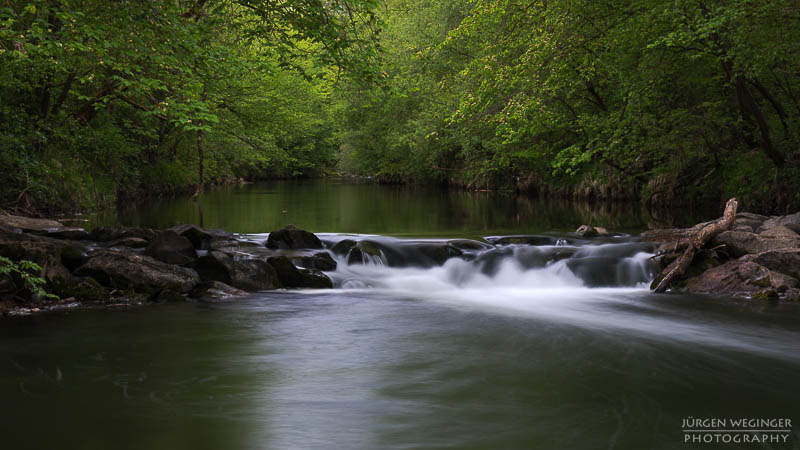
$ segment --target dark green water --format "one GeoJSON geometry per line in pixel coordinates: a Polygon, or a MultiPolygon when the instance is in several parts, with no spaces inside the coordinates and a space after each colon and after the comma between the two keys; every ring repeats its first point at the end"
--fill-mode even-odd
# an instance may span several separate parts
{"type": "MultiPolygon", "coordinates": [[[[799,448],[800,307],[711,297],[657,296],[634,282],[615,287],[589,288],[559,263],[530,270],[508,255],[490,275],[478,271],[473,261],[451,260],[441,268],[343,266],[331,275],[340,287],[329,291],[284,291],[257,293],[242,299],[213,303],[182,303],[126,309],[74,311],[0,320],[0,444],[8,449],[340,449],[519,448],[552,449],[799,448]],[[689,418],[788,418],[793,422],[785,444],[752,445],[684,443],[683,420],[689,418]]],[[[255,186],[215,192],[202,203],[205,226],[260,233],[290,221],[315,230],[448,237],[570,229],[592,217],[610,217],[622,227],[641,228],[649,219],[637,211],[619,212],[564,205],[526,203],[520,199],[391,190],[370,193],[374,186],[316,185],[255,186]]],[[[178,201],[153,205],[119,217],[122,222],[165,226],[199,218],[193,205],[178,201]]],[[[582,252],[605,255],[590,269],[599,271],[625,243],[580,246],[582,252]]],[[[628,267],[639,268],[648,255],[641,253],[620,260],[628,267]]],[[[517,248],[515,256],[531,249],[517,248]]]]}
{"type": "Polygon", "coordinates": [[[585,223],[621,231],[636,231],[675,222],[688,223],[699,217],[716,217],[720,214],[714,210],[693,212],[660,212],[651,214],[638,205],[555,201],[543,201],[506,193],[481,193],[420,188],[405,188],[332,179],[320,180],[279,181],[213,189],[205,193],[198,202],[186,198],[166,199],[123,210],[115,214],[93,218],[91,224],[120,224],[162,228],[185,223],[190,223],[242,233],[264,233],[291,224],[316,232],[376,234],[397,236],[476,237],[497,234],[530,233],[548,231],[572,231],[585,223]]]}

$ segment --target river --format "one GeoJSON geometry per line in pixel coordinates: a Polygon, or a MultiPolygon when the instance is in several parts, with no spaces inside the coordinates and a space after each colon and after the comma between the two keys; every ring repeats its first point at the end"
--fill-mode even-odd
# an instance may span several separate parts
{"type": "Polygon", "coordinates": [[[269,231],[291,222],[317,233],[329,245],[345,238],[373,241],[387,252],[356,266],[339,257],[332,291],[269,291],[230,301],[176,303],[129,308],[70,311],[0,320],[0,444],[9,449],[234,449],[583,448],[590,449],[697,448],[800,448],[800,305],[749,301],[709,296],[651,295],[646,285],[652,274],[650,248],[631,237],[659,218],[630,206],[580,205],[538,201],[500,194],[410,190],[334,181],[259,184],[211,191],[198,202],[182,199],[158,202],[92,221],[164,227],[186,221],[243,233],[261,242],[269,231]],[[785,418],[792,421],[786,443],[734,444],[691,442],[692,434],[684,432],[686,418],[785,418]],[[537,245],[484,245],[440,266],[422,263],[413,249],[430,241],[476,239],[491,243],[506,235],[537,235],[537,245]],[[627,233],[613,238],[583,241],[568,232],[589,221],[627,233]]]}

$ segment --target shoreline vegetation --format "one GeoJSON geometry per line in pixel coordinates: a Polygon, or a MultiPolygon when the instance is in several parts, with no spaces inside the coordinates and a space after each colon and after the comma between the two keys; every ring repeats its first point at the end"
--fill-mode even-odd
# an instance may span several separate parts
{"type": "MultiPolygon", "coordinates": [[[[0,312],[11,316],[83,306],[122,307],[152,303],[192,300],[221,300],[239,297],[247,293],[286,288],[330,289],[335,286],[325,271],[336,271],[337,261],[332,255],[343,255],[348,265],[364,263],[383,254],[378,244],[345,239],[336,243],[322,242],[315,234],[292,226],[270,232],[265,242],[252,242],[225,231],[205,229],[189,224],[158,230],[147,228],[101,227],[88,232],[80,228],[67,227],[56,221],[0,214],[0,312]]],[[[649,230],[632,239],[651,244],[657,251],[653,258],[664,270],[650,288],[658,290],[659,281],[679,263],[678,253],[697,244],[683,271],[671,280],[671,291],[742,297],[763,300],[797,301],[800,297],[800,214],[770,217],[744,212],[736,214],[732,211],[726,211],[726,220],[702,223],[690,228],[649,230]],[[706,241],[696,237],[717,224],[718,232],[706,241]]],[[[442,265],[450,258],[468,258],[466,251],[506,245],[547,245],[551,238],[539,236],[509,236],[490,243],[463,239],[420,244],[416,250],[428,266],[442,265]]],[[[590,240],[611,235],[605,228],[583,225],[573,234],[575,238],[590,240]]]]}
{"type": "Polygon", "coordinates": [[[620,1],[476,2],[465,0],[344,0],[335,2],[195,1],[154,3],[144,10],[136,3],[30,1],[0,5],[0,156],[0,209],[29,216],[102,210],[154,195],[201,194],[207,186],[277,178],[318,177],[340,174],[368,177],[376,182],[508,191],[539,197],[641,202],[649,206],[716,205],[733,196],[754,213],[785,214],[800,208],[800,29],[796,4],[788,0],[705,2],[620,1]]]}

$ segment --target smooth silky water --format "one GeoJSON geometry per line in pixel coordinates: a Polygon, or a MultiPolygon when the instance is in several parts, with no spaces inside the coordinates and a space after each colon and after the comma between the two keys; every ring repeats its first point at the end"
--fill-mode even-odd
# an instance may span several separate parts
{"type": "Polygon", "coordinates": [[[204,226],[248,233],[244,238],[263,242],[268,231],[290,222],[319,233],[328,247],[343,239],[369,242],[381,251],[353,265],[337,254],[338,270],[329,273],[336,286],[334,290],[264,292],[229,301],[150,305],[136,308],[71,311],[0,320],[0,439],[3,448],[116,449],[363,448],[562,448],[611,449],[735,447],[721,444],[685,444],[682,425],[685,418],[789,418],[795,423],[788,443],[743,448],[799,448],[800,306],[725,298],[650,294],[647,286],[653,272],[651,244],[638,243],[632,234],[660,220],[633,208],[546,203],[501,195],[415,191],[339,182],[263,184],[210,192],[199,203],[174,199],[94,221],[159,226],[202,219],[204,226]],[[583,240],[567,232],[590,221],[630,233],[611,238],[583,240]],[[463,247],[464,255],[435,266],[420,248],[446,242],[463,247]],[[498,235],[538,235],[535,245],[492,245],[498,235]]]}

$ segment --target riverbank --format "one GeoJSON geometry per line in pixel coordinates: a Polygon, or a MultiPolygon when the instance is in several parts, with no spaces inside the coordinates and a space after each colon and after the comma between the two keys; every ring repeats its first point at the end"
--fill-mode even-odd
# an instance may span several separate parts
{"type": "MultiPolygon", "coordinates": [[[[42,278],[46,290],[58,298],[48,298],[30,290],[20,273],[3,275],[0,281],[0,312],[12,315],[83,306],[121,307],[148,303],[191,300],[225,300],[253,292],[286,288],[322,289],[335,287],[330,275],[339,265],[376,264],[397,267],[439,267],[454,258],[473,263],[479,270],[468,276],[494,275],[491,269],[510,259],[525,270],[549,267],[563,260],[565,271],[578,277],[580,285],[591,286],[633,285],[651,281],[660,267],[665,267],[675,259],[674,253],[706,222],[690,228],[650,230],[637,237],[611,234],[600,228],[585,227],[562,237],[543,235],[494,236],[481,239],[390,240],[364,237],[326,236],[323,241],[315,234],[290,226],[254,238],[188,224],[159,230],[143,227],[100,227],[89,232],[51,220],[6,215],[0,216],[0,255],[16,262],[30,261],[40,265],[41,271],[26,276],[42,278]],[[635,279],[619,280],[619,273],[636,272],[635,279]]],[[[797,300],[800,286],[800,214],[770,217],[740,212],[733,229],[718,235],[710,246],[696,257],[685,278],[672,286],[673,291],[772,300],[797,300]]]]}

